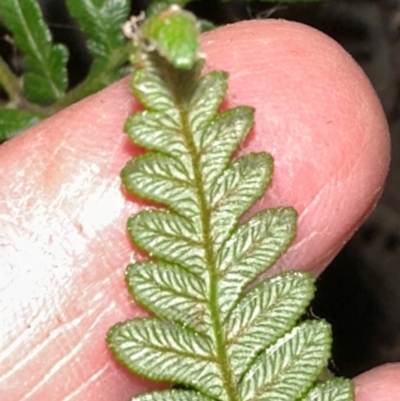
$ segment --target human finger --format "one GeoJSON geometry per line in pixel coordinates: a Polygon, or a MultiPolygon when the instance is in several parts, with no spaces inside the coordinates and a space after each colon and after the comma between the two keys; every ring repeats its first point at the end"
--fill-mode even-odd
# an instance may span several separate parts
{"type": "MultiPolygon", "coordinates": [[[[125,399],[150,387],[149,383],[129,374],[115,362],[107,350],[104,340],[107,329],[117,321],[143,315],[143,310],[131,303],[123,282],[124,267],[135,252],[126,234],[125,223],[129,215],[141,209],[142,203],[121,190],[118,174],[127,160],[140,151],[129,143],[122,131],[125,118],[140,106],[132,99],[125,79],[102,92],[71,107],[0,147],[0,211],[2,230],[0,234],[2,269],[1,305],[0,396],[6,401],[125,399]]],[[[379,193],[387,169],[388,147],[387,129],[380,106],[368,82],[355,64],[334,42],[312,29],[293,23],[256,21],[229,26],[204,35],[203,46],[208,58],[208,68],[221,68],[231,72],[227,105],[248,104],[257,109],[255,127],[241,151],[262,150],[272,153],[275,159],[275,173],[270,190],[256,208],[279,205],[294,205],[300,215],[297,241],[279,265],[279,269],[298,268],[320,271],[372,207],[379,193]]]]}

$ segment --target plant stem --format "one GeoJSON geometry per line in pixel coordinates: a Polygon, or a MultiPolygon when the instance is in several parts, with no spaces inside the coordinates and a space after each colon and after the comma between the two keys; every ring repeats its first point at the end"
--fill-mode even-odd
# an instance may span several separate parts
{"type": "MultiPolygon", "coordinates": [[[[198,153],[190,131],[190,125],[188,119],[188,108],[185,99],[180,96],[180,91],[171,90],[176,94],[176,101],[181,111],[181,122],[187,145],[190,150],[192,162],[192,168],[194,175],[195,186],[198,190],[198,201],[200,212],[200,217],[207,268],[209,276],[209,296],[208,301],[211,315],[214,344],[217,358],[217,362],[221,367],[221,369],[227,400],[232,401],[237,401],[236,386],[233,377],[226,348],[226,337],[218,303],[218,273],[216,263],[217,257],[213,248],[210,244],[213,242],[211,232],[211,213],[207,202],[202,175],[199,169],[200,161],[200,156],[198,153]]],[[[168,73],[173,87],[179,86],[178,82],[181,81],[180,74],[176,74],[174,68],[168,73]]]]}
{"type": "MultiPolygon", "coordinates": [[[[230,367],[226,347],[226,337],[224,327],[221,320],[220,310],[218,304],[219,295],[218,290],[218,273],[216,263],[217,257],[212,246],[211,225],[211,214],[207,204],[206,197],[204,190],[204,184],[198,167],[200,163],[200,156],[196,153],[193,159],[193,167],[198,194],[201,213],[201,218],[203,233],[203,241],[205,245],[205,250],[209,279],[209,299],[208,299],[211,317],[216,352],[223,376],[227,398],[230,401],[236,400],[236,387],[233,381],[232,373],[230,367]]],[[[187,121],[187,113],[185,113],[184,129],[188,129],[189,125],[187,121]]],[[[190,148],[195,149],[195,145],[190,142],[190,148]]]]}
{"type": "Polygon", "coordinates": [[[115,50],[113,55],[108,58],[106,63],[102,63],[94,64],[89,74],[83,82],[73,89],[69,91],[66,95],[54,103],[50,108],[52,114],[53,114],[78,101],[104,88],[114,82],[115,82],[115,72],[128,60],[128,54],[131,44],[127,43],[124,47],[115,50]]]}
{"type": "Polygon", "coordinates": [[[0,85],[2,86],[9,98],[10,102],[14,102],[19,96],[21,90],[20,83],[18,78],[11,70],[7,64],[1,56],[0,59],[0,85]]]}

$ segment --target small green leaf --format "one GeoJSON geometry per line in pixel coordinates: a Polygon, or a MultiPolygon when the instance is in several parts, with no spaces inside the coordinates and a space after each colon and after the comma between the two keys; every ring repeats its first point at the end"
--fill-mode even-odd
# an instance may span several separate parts
{"type": "MultiPolygon", "coordinates": [[[[228,73],[220,71],[214,71],[205,75],[199,80],[198,85],[191,98],[188,107],[189,111],[188,120],[190,128],[194,134],[194,137],[196,143],[197,133],[206,128],[215,116],[216,113],[224,98],[227,88],[228,73]]],[[[218,130],[214,130],[214,135],[217,136],[218,130]]],[[[197,142],[197,148],[200,149],[200,144],[197,142]]]]}
{"type": "Polygon", "coordinates": [[[152,16],[145,21],[141,30],[143,37],[151,42],[162,56],[176,68],[188,70],[192,68],[198,58],[199,48],[198,40],[200,32],[199,27],[195,19],[191,13],[185,12],[178,6],[174,4],[161,12],[152,16]]]}
{"type": "Polygon", "coordinates": [[[296,327],[289,333],[281,338],[258,357],[251,368],[244,374],[239,391],[239,396],[242,401],[278,400],[294,400],[306,392],[309,387],[316,379],[325,366],[330,354],[331,335],[329,326],[324,322],[306,322],[296,327]]]}
{"type": "Polygon", "coordinates": [[[204,282],[191,273],[178,266],[160,262],[144,262],[136,264],[129,265],[126,274],[126,279],[130,293],[134,296],[135,299],[154,313],[163,318],[168,319],[172,319],[190,327],[196,331],[205,332],[209,331],[211,321],[206,304],[204,282]]]}
{"type": "Polygon", "coordinates": [[[208,195],[208,200],[211,211],[211,231],[215,250],[218,251],[223,242],[226,240],[236,225],[239,218],[259,198],[264,194],[265,190],[268,185],[271,178],[273,162],[271,156],[265,153],[252,153],[236,159],[223,173],[215,182],[208,195]]]}
{"type": "Polygon", "coordinates": [[[175,210],[186,210],[182,215],[188,217],[198,214],[198,205],[196,191],[190,179],[192,172],[188,171],[189,167],[184,165],[178,160],[165,156],[158,156],[151,154],[148,154],[135,158],[128,162],[121,174],[122,180],[127,190],[144,198],[166,204],[175,210]]]}
{"type": "Polygon", "coordinates": [[[188,157],[186,145],[183,137],[181,133],[182,127],[177,123],[178,117],[173,118],[168,114],[159,112],[143,111],[135,114],[128,119],[125,125],[125,131],[131,140],[138,145],[146,148],[150,150],[161,151],[171,156],[184,157],[188,157]]]}
{"type": "Polygon", "coordinates": [[[0,18],[8,29],[12,32],[16,45],[24,54],[24,58],[27,70],[23,77],[24,83],[24,91],[27,98],[31,101],[39,103],[48,103],[56,100],[64,96],[67,85],[67,74],[66,65],[68,54],[67,49],[62,45],[53,45],[51,35],[43,20],[42,14],[37,2],[33,0],[0,0],[0,18]]]}
{"type": "Polygon", "coordinates": [[[193,223],[187,219],[166,211],[149,210],[140,213],[130,218],[128,222],[128,230],[134,243],[154,256],[163,260],[173,263],[177,263],[193,273],[198,274],[203,273],[206,261],[204,248],[201,237],[193,223]]]}
{"type": "Polygon", "coordinates": [[[130,9],[130,4],[129,0],[67,0],[66,4],[70,13],[77,21],[80,27],[87,36],[87,45],[90,52],[94,58],[89,72],[85,80],[72,91],[70,95],[70,102],[76,101],[100,90],[126,75],[123,65],[128,59],[128,47],[127,42],[122,32],[121,27],[128,17],[130,9]]]}
{"type": "Polygon", "coordinates": [[[128,0],[66,0],[67,6],[70,13],[78,22],[82,30],[87,36],[87,46],[92,55],[97,59],[106,59],[115,55],[116,49],[125,47],[125,40],[120,26],[128,19],[130,5],[128,0]]]}
{"type": "Polygon", "coordinates": [[[210,342],[196,333],[166,322],[155,319],[136,319],[115,325],[108,333],[108,339],[111,349],[122,363],[138,374],[145,375],[153,380],[177,382],[198,388],[212,396],[220,396],[223,392],[223,385],[218,366],[213,359],[213,353],[210,342]]]}
{"type": "MultiPolygon", "coordinates": [[[[149,110],[163,112],[167,110],[175,110],[175,104],[173,95],[170,91],[164,80],[162,75],[163,71],[155,66],[151,68],[138,70],[136,74],[134,74],[132,81],[132,90],[136,98],[149,110]]],[[[175,118],[179,120],[179,113],[175,114],[175,118]]]]}
{"type": "Polygon", "coordinates": [[[15,136],[19,133],[41,121],[43,117],[37,114],[32,113],[24,110],[6,109],[0,109],[0,143],[6,141],[11,138],[15,136]]]}
{"type": "Polygon", "coordinates": [[[163,112],[167,111],[169,115],[179,119],[180,115],[179,110],[183,103],[189,103],[191,96],[188,96],[190,92],[190,85],[193,85],[193,79],[197,80],[204,64],[203,60],[198,60],[193,66],[193,68],[187,71],[183,70],[178,73],[168,63],[157,57],[151,57],[155,62],[150,63],[149,67],[144,69],[139,69],[134,75],[132,81],[132,90],[136,98],[149,110],[163,112]],[[171,91],[169,86],[171,82],[180,89],[176,91],[171,91]]]}
{"type": "MultiPolygon", "coordinates": [[[[127,119],[125,130],[133,142],[150,150],[155,150],[181,157],[187,154],[187,146],[182,135],[182,124],[179,117],[179,109],[176,108],[175,100],[166,86],[162,92],[159,86],[163,87],[161,72],[154,69],[142,73],[138,72],[135,76],[134,89],[141,102],[151,109],[160,111],[145,111],[137,113],[127,119]],[[163,112],[168,109],[168,113],[163,112]]],[[[224,159],[226,163],[231,153],[249,129],[249,125],[243,126],[242,118],[248,113],[252,114],[251,108],[238,108],[225,113],[209,128],[208,127],[222,101],[227,85],[227,74],[215,71],[202,77],[193,95],[188,101],[188,121],[194,133],[201,132],[207,139],[206,143],[202,145],[212,147],[213,141],[209,139],[212,135],[216,141],[220,140],[224,145],[225,152],[229,154],[224,159]],[[224,141],[228,136],[233,137],[238,137],[229,149],[224,141]],[[207,135],[201,130],[208,129],[207,135]]],[[[195,141],[199,150],[202,137],[194,136],[195,141]]]]}
{"type": "Polygon", "coordinates": [[[205,130],[200,130],[194,136],[194,141],[199,144],[198,147],[201,155],[200,164],[206,192],[210,193],[216,179],[226,168],[233,152],[244,139],[248,133],[253,123],[254,109],[242,106],[231,109],[219,114],[205,130]]]}
{"type": "Polygon", "coordinates": [[[291,329],[303,313],[313,296],[314,290],[314,280],[311,274],[299,272],[288,272],[264,281],[243,297],[229,316],[226,323],[228,338],[228,351],[235,376],[239,378],[248,367],[250,363],[257,354],[265,349],[291,329]]]}
{"type": "Polygon", "coordinates": [[[261,211],[254,216],[236,230],[224,244],[218,254],[217,263],[220,280],[219,285],[222,302],[220,306],[223,318],[229,312],[244,289],[263,272],[272,266],[283,253],[295,236],[296,230],[296,220],[297,214],[293,208],[275,208],[261,211]]]}
{"type": "Polygon", "coordinates": [[[174,390],[157,391],[150,393],[145,394],[135,397],[130,401],[167,401],[165,400],[172,401],[212,401],[214,400],[201,394],[195,391],[180,390],[172,389],[174,390]]]}

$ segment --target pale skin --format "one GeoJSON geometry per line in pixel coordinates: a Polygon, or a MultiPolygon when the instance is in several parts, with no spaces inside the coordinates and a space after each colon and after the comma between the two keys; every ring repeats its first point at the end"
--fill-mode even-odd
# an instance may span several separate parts
{"type": "MultiPolygon", "coordinates": [[[[130,396],[154,388],[153,384],[132,375],[116,363],[107,349],[104,339],[107,329],[116,322],[145,314],[128,296],[123,279],[125,266],[136,253],[126,234],[125,223],[128,216],[141,208],[141,202],[123,191],[118,175],[127,160],[139,152],[122,133],[124,119],[139,107],[128,90],[128,80],[123,80],[100,93],[73,106],[0,147],[0,247],[1,269],[0,294],[0,400],[5,401],[85,401],[128,400],[130,396]]],[[[209,69],[222,69],[230,72],[230,87],[226,105],[246,104],[257,108],[255,127],[240,152],[266,150],[276,158],[273,183],[264,198],[253,209],[278,205],[293,205],[299,212],[298,236],[290,251],[279,262],[275,270],[295,268],[320,273],[370,212],[379,197],[388,168],[389,150],[388,129],[379,103],[370,85],[358,67],[334,42],[311,29],[293,23],[257,21],[232,25],[203,36],[202,43],[209,69]]],[[[400,365],[392,364],[377,368],[355,379],[357,401],[387,401],[400,399],[400,365]]]]}

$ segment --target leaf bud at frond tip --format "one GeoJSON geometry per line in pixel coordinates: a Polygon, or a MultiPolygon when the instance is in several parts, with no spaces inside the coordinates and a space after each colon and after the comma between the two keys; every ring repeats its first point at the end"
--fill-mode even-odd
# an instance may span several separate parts
{"type": "Polygon", "coordinates": [[[143,12],[138,16],[133,17],[123,25],[122,29],[125,35],[128,39],[132,40],[135,51],[131,61],[134,64],[141,64],[147,57],[148,53],[155,51],[175,68],[180,69],[187,70],[191,69],[200,56],[198,40],[200,32],[200,26],[193,14],[184,10],[179,6],[174,4],[167,8],[163,8],[157,14],[151,15],[146,18],[143,12]]]}

